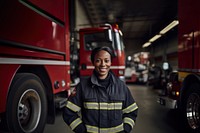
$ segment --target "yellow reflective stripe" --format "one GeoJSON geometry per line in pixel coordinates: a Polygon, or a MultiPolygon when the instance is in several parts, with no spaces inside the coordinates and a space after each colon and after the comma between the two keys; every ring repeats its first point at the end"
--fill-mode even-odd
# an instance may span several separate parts
{"type": "Polygon", "coordinates": [[[132,129],[135,124],[134,120],[130,118],[126,117],[123,119],[124,123],[130,124],[129,125],[132,127],[132,129]]]}
{"type": "Polygon", "coordinates": [[[123,123],[115,127],[107,128],[100,128],[95,126],[87,125],[86,124],[87,132],[98,133],[98,132],[103,133],[112,133],[119,132],[124,130],[123,125],[123,123]]]}
{"type": "Polygon", "coordinates": [[[117,110],[118,108],[118,110],[122,109],[122,102],[118,102],[120,103],[100,103],[100,109],[105,110],[117,110]]]}
{"type": "Polygon", "coordinates": [[[89,102],[84,102],[84,107],[87,109],[92,109],[99,110],[97,109],[104,110],[118,110],[122,109],[122,102],[116,103],[103,103],[89,102]]]}
{"type": "Polygon", "coordinates": [[[70,125],[71,129],[74,130],[81,122],[82,124],[82,120],[79,118],[75,119],[70,125]]]}
{"type": "Polygon", "coordinates": [[[135,111],[138,107],[136,103],[134,103],[132,104],[126,108],[122,110],[124,114],[125,113],[129,113],[135,111]]]}
{"type": "Polygon", "coordinates": [[[82,109],[80,107],[69,101],[67,101],[66,107],[70,109],[75,112],[78,112],[82,109]]]}
{"type": "Polygon", "coordinates": [[[86,125],[87,131],[88,132],[89,132],[96,133],[94,132],[98,133],[98,127],[93,126],[89,125],[86,125]]]}
{"type": "Polygon", "coordinates": [[[92,102],[84,102],[84,108],[89,109],[91,109],[98,110],[99,106],[98,103],[92,102]]]}

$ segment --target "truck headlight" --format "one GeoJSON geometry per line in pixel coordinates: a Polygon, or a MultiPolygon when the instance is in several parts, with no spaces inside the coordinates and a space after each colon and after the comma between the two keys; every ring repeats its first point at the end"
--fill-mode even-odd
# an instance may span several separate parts
{"type": "Polygon", "coordinates": [[[124,73],[124,71],[123,70],[119,70],[119,75],[123,75],[124,73]]]}

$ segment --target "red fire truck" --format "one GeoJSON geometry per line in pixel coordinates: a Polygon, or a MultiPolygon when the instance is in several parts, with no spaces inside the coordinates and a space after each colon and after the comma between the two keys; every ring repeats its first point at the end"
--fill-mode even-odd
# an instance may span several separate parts
{"type": "Polygon", "coordinates": [[[168,85],[168,100],[165,99],[160,102],[165,104],[170,103],[175,107],[177,106],[180,109],[182,116],[185,127],[190,131],[186,132],[200,132],[200,19],[199,8],[200,0],[187,1],[189,0],[179,0],[178,6],[179,12],[179,17],[178,40],[178,70],[177,74],[173,72],[170,76],[173,80],[168,85]]]}
{"type": "MultiPolygon", "coordinates": [[[[55,107],[59,108],[63,107],[69,94],[71,78],[70,75],[70,67],[72,63],[70,60],[71,53],[70,42],[68,6],[68,0],[62,0],[58,1],[54,0],[45,0],[41,1],[31,0],[27,1],[23,0],[9,1],[4,0],[0,2],[0,81],[1,85],[0,92],[0,125],[6,126],[9,131],[16,133],[29,133],[42,132],[46,123],[53,124],[55,119],[55,107]]],[[[80,52],[79,60],[82,68],[79,76],[85,76],[91,74],[91,64],[88,60],[91,52],[91,48],[105,44],[110,47],[115,51],[115,57],[113,60],[113,71],[119,76],[123,77],[124,63],[124,54],[122,38],[119,28],[116,26],[105,25],[97,28],[88,28],[80,30],[80,50],[75,53],[80,52]]]]}
{"type": "Polygon", "coordinates": [[[16,133],[42,133],[46,122],[53,123],[55,118],[55,106],[60,108],[64,106],[70,86],[70,70],[69,43],[68,0],[45,0],[41,1],[33,0],[12,0],[14,1],[6,0],[0,1],[0,82],[1,86],[0,91],[0,122],[8,127],[11,132],[16,133]]]}

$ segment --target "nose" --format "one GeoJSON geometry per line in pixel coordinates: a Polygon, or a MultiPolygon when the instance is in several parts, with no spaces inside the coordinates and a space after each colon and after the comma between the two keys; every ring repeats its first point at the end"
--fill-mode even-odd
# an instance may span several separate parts
{"type": "Polygon", "coordinates": [[[105,61],[101,61],[101,66],[105,66],[105,61]]]}

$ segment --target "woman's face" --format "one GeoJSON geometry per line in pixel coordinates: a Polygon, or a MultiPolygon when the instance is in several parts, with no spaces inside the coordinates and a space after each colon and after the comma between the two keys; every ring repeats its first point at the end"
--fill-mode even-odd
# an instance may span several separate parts
{"type": "Polygon", "coordinates": [[[95,55],[94,60],[94,66],[96,71],[99,75],[99,79],[105,79],[107,76],[110,69],[111,63],[111,55],[106,51],[102,50],[100,51],[95,55]]]}

